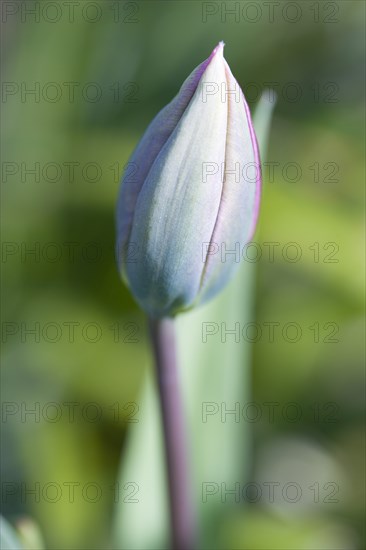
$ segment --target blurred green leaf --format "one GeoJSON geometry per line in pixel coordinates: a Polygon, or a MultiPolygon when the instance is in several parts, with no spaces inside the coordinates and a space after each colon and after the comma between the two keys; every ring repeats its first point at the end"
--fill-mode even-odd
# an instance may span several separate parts
{"type": "Polygon", "coordinates": [[[24,550],[24,546],[20,542],[17,536],[15,531],[7,521],[0,515],[0,548],[3,550],[24,550]]]}

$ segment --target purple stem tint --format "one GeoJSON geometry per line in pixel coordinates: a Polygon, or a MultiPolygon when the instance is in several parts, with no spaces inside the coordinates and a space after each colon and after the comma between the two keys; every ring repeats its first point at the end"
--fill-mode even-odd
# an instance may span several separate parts
{"type": "Polygon", "coordinates": [[[172,546],[173,550],[190,550],[194,549],[195,531],[188,468],[186,436],[183,407],[178,376],[178,369],[176,355],[176,344],[174,320],[170,318],[150,320],[150,329],[155,357],[156,369],[165,444],[165,449],[168,478],[170,505],[172,546]]]}

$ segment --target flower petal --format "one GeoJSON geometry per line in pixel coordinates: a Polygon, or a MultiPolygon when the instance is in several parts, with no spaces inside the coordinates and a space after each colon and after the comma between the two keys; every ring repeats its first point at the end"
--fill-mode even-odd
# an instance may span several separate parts
{"type": "Polygon", "coordinates": [[[129,242],[138,245],[138,262],[128,263],[126,267],[131,288],[138,300],[151,315],[171,314],[183,307],[187,309],[194,302],[199,288],[204,265],[202,261],[202,243],[210,240],[214,229],[222,193],[222,181],[219,169],[209,182],[204,182],[202,176],[203,163],[213,161],[221,165],[225,158],[228,104],[221,101],[221,94],[216,92],[204,101],[203,84],[208,83],[218,90],[226,83],[225,68],[221,46],[215,53],[205,71],[202,80],[181,119],[157,157],[138,196],[129,242]]]}
{"type": "Polygon", "coordinates": [[[128,168],[123,176],[117,206],[117,255],[119,266],[123,267],[126,249],[137,199],[146,178],[156,158],[176,127],[198,87],[199,81],[213,58],[222,46],[221,42],[213,51],[211,55],[195,69],[185,81],[177,95],[172,101],[159,112],[150,124],[129,160],[128,167],[132,167],[132,170],[128,168]]]}
{"type": "Polygon", "coordinates": [[[223,190],[220,206],[214,230],[212,235],[210,248],[205,247],[208,251],[204,272],[201,283],[201,293],[197,301],[205,301],[214,295],[227,283],[242,260],[243,247],[249,242],[253,235],[258,214],[261,182],[259,152],[248,106],[239,85],[232,74],[228,64],[224,61],[227,81],[228,121],[223,190]]]}

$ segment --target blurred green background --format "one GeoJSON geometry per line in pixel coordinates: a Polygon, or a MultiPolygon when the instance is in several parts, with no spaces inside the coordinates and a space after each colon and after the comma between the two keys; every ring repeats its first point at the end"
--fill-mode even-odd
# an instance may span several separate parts
{"type": "Polygon", "coordinates": [[[280,482],[279,497],[235,506],[227,503],[219,529],[223,548],[363,549],[364,476],[363,375],[364,326],[363,322],[364,86],[364,3],[359,1],[315,2],[215,2],[165,1],[105,2],[4,2],[2,6],[2,183],[3,205],[2,234],[2,346],[3,350],[2,389],[2,513],[14,523],[28,515],[40,526],[47,548],[119,548],[113,537],[115,486],[127,436],[138,422],[139,390],[150,359],[144,318],[118,277],[114,259],[114,208],[122,169],[150,119],[175,95],[186,76],[208,55],[220,39],[226,43],[225,56],[253,111],[263,89],[271,87],[278,93],[264,174],[263,197],[259,224],[249,257],[259,250],[262,255],[255,264],[255,319],[263,333],[251,346],[251,400],[262,415],[256,420],[240,419],[250,426],[253,449],[248,480],[261,484],[270,481],[280,482]],[[296,481],[304,492],[296,506],[280,496],[285,482],[296,481]],[[76,482],[73,502],[69,487],[76,482]],[[269,338],[269,322],[274,329],[273,338],[269,338]]]}

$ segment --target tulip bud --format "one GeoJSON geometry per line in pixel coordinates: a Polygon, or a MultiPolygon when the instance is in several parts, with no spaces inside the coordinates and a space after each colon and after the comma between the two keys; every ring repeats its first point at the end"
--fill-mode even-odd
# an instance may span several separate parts
{"type": "Polygon", "coordinates": [[[152,121],[131,157],[123,178],[117,209],[117,257],[121,274],[140,306],[152,317],[172,316],[204,302],[215,295],[229,280],[240,264],[243,248],[251,238],[255,228],[260,199],[260,173],[258,147],[248,107],[243,94],[223,56],[224,43],[220,42],[208,59],[198,66],[183,84],[178,94],[152,121]]]}

